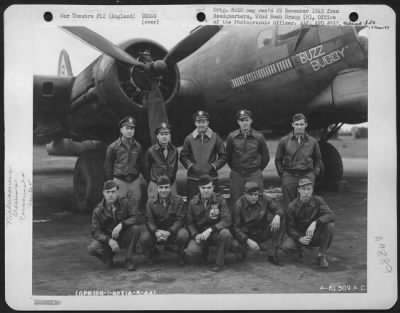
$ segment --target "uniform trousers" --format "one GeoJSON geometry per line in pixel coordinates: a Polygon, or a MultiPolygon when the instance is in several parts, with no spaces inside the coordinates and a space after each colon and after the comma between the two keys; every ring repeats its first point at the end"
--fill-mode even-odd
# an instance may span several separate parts
{"type": "Polygon", "coordinates": [[[137,207],[139,208],[143,207],[142,190],[142,185],[143,183],[140,176],[137,179],[131,182],[127,182],[117,178],[112,179],[117,183],[119,187],[118,194],[120,198],[125,197],[126,197],[131,200],[134,199],[133,203],[136,203],[137,207]]]}
{"type": "Polygon", "coordinates": [[[298,181],[302,178],[306,177],[309,178],[313,183],[315,180],[315,175],[312,171],[310,172],[305,172],[301,171],[295,172],[290,172],[290,173],[285,170],[282,176],[282,183],[283,203],[286,210],[289,204],[289,203],[295,199],[296,199],[297,195],[297,187],[298,181]]]}
{"type": "MultiPolygon", "coordinates": [[[[138,241],[140,237],[140,234],[143,228],[143,225],[131,225],[121,230],[118,239],[116,240],[120,248],[126,248],[126,258],[131,259],[133,255],[134,250],[138,241]]],[[[108,243],[104,243],[97,240],[93,240],[88,247],[89,254],[97,257],[101,257],[105,256],[110,258],[115,254],[112,250],[108,243]]]]}
{"type": "Polygon", "coordinates": [[[233,204],[237,201],[239,197],[243,195],[245,182],[249,182],[252,181],[257,183],[261,192],[264,190],[263,178],[261,170],[257,170],[249,173],[243,174],[233,170],[231,170],[230,175],[230,189],[231,199],[230,197],[231,204],[233,204]]]}
{"type": "Polygon", "coordinates": [[[183,227],[178,230],[176,234],[172,234],[168,237],[167,241],[157,242],[156,236],[147,229],[142,232],[140,237],[140,241],[143,247],[146,252],[150,252],[155,245],[162,244],[176,244],[178,256],[182,254],[189,240],[189,232],[183,227]]]}
{"type": "Polygon", "coordinates": [[[185,254],[189,257],[195,258],[196,259],[201,258],[204,254],[208,254],[208,250],[210,245],[214,245],[217,247],[216,258],[216,264],[220,266],[224,266],[224,261],[225,253],[230,249],[233,238],[230,231],[227,229],[223,229],[221,230],[212,232],[208,239],[204,241],[203,240],[198,243],[194,240],[190,241],[187,248],[185,250],[185,254]]]}
{"type": "MultiPolygon", "coordinates": [[[[258,243],[259,244],[267,241],[272,239],[272,246],[277,249],[281,245],[285,231],[284,223],[281,223],[279,230],[275,232],[272,232],[269,225],[263,229],[256,229],[245,233],[248,237],[250,239],[258,243]]],[[[241,247],[247,250],[249,249],[247,243],[245,242],[241,244],[235,239],[232,243],[232,251],[236,252],[240,251],[241,247]]]]}
{"type": "MultiPolygon", "coordinates": [[[[332,223],[322,224],[318,225],[315,230],[311,241],[308,246],[315,247],[319,247],[320,253],[324,254],[330,246],[332,242],[334,233],[334,223],[330,222],[332,223]]],[[[282,245],[282,250],[295,250],[305,246],[298,241],[297,242],[289,236],[285,240],[282,245]]]]}

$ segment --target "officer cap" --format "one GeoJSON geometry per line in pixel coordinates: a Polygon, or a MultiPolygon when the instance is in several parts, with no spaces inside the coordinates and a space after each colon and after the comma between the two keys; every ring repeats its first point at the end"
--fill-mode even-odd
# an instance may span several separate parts
{"type": "Polygon", "coordinates": [[[113,189],[111,188],[117,187],[118,190],[119,188],[118,184],[114,181],[113,180],[109,180],[105,182],[103,186],[103,191],[113,189]]]}
{"type": "Polygon", "coordinates": [[[212,180],[210,176],[208,175],[204,175],[200,176],[198,183],[198,186],[203,186],[208,184],[213,181],[212,180]]]}
{"type": "Polygon", "coordinates": [[[246,182],[245,186],[244,184],[244,189],[245,193],[250,193],[254,192],[259,191],[259,187],[257,183],[253,181],[248,181],[250,182],[246,182]]]}
{"type": "Polygon", "coordinates": [[[237,120],[240,120],[247,117],[250,118],[252,118],[252,112],[248,110],[239,110],[236,114],[237,120]]]}
{"type": "Polygon", "coordinates": [[[196,112],[193,116],[193,120],[196,121],[203,119],[209,120],[207,119],[209,119],[209,115],[206,111],[200,110],[196,112]]]}
{"type": "Polygon", "coordinates": [[[155,130],[156,135],[157,134],[163,131],[166,132],[166,131],[170,132],[171,131],[171,127],[168,123],[164,122],[163,122],[159,124],[155,130]]]}
{"type": "Polygon", "coordinates": [[[298,183],[298,187],[304,186],[305,185],[313,184],[313,182],[308,178],[301,178],[298,183]]]}
{"type": "Polygon", "coordinates": [[[157,184],[158,186],[163,185],[169,185],[171,184],[170,180],[168,176],[163,175],[161,176],[157,179],[157,184]]]}
{"type": "Polygon", "coordinates": [[[292,119],[293,121],[294,122],[295,122],[299,120],[304,120],[306,122],[307,120],[304,114],[300,113],[296,113],[298,114],[294,114],[292,119]]]}
{"type": "Polygon", "coordinates": [[[136,121],[134,117],[130,116],[126,116],[126,117],[122,119],[119,123],[119,127],[121,128],[126,125],[127,126],[135,127],[136,125],[136,121]]]}

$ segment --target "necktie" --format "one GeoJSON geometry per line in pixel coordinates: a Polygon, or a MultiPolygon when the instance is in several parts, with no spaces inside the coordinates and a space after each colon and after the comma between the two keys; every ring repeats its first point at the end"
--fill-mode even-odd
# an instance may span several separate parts
{"type": "Polygon", "coordinates": [[[167,207],[167,203],[166,200],[162,200],[162,204],[164,207],[165,209],[167,207]]]}
{"type": "Polygon", "coordinates": [[[298,136],[298,143],[301,144],[301,136],[298,136]]]}
{"type": "Polygon", "coordinates": [[[204,203],[205,208],[207,208],[208,202],[208,200],[205,200],[204,203]]]}
{"type": "Polygon", "coordinates": [[[167,158],[168,154],[168,150],[169,149],[165,148],[163,150],[164,157],[167,158]]]}
{"type": "Polygon", "coordinates": [[[116,213],[116,208],[113,204],[111,207],[112,214],[115,221],[116,220],[115,211],[116,213]]]}

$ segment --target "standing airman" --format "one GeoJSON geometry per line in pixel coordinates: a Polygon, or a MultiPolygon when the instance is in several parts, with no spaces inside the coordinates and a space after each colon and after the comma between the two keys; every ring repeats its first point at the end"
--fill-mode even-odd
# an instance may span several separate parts
{"type": "Polygon", "coordinates": [[[275,158],[275,165],[278,173],[282,180],[283,201],[286,208],[290,202],[296,198],[297,194],[297,185],[301,177],[307,177],[313,182],[320,173],[322,165],[320,148],[317,140],[306,133],[307,123],[306,117],[301,112],[293,116],[292,123],[293,131],[279,141],[275,158]]]}
{"type": "Polygon", "coordinates": [[[176,147],[171,142],[171,128],[169,124],[163,121],[155,130],[158,142],[147,150],[144,157],[143,172],[145,177],[148,182],[148,199],[157,197],[158,193],[157,181],[159,177],[164,175],[168,177],[170,181],[170,186],[172,194],[177,194],[176,183],[176,176],[178,168],[178,152],[176,147]]]}
{"type": "Polygon", "coordinates": [[[227,162],[231,169],[230,176],[231,187],[230,188],[232,205],[243,193],[243,188],[246,182],[251,181],[256,181],[262,193],[263,189],[264,189],[262,172],[270,160],[268,148],[263,135],[251,127],[253,121],[252,118],[252,112],[248,110],[239,110],[236,115],[238,124],[240,128],[230,133],[227,138],[226,144],[227,158],[227,162]]]}
{"type": "Polygon", "coordinates": [[[187,170],[187,194],[188,200],[192,199],[198,192],[198,181],[201,175],[209,175],[213,181],[214,187],[217,188],[218,180],[218,170],[224,166],[226,162],[226,154],[225,147],[219,135],[211,130],[209,127],[209,114],[204,111],[198,111],[193,116],[193,118],[196,129],[185,138],[181,152],[180,157],[181,162],[187,170]]]}
{"type": "Polygon", "coordinates": [[[142,199],[141,182],[140,177],[143,155],[141,146],[134,138],[136,123],[135,117],[127,116],[119,122],[119,125],[121,134],[120,138],[109,145],[106,152],[105,165],[105,176],[107,180],[112,179],[119,185],[119,195],[121,198],[128,197],[136,207],[140,206],[142,199]]]}

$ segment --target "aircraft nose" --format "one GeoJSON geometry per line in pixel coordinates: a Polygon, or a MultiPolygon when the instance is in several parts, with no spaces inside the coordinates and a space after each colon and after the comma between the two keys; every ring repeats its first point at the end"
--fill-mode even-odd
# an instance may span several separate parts
{"type": "Polygon", "coordinates": [[[368,67],[368,43],[369,45],[368,38],[368,30],[364,28],[358,32],[358,40],[360,44],[365,55],[365,62],[368,67]]]}

